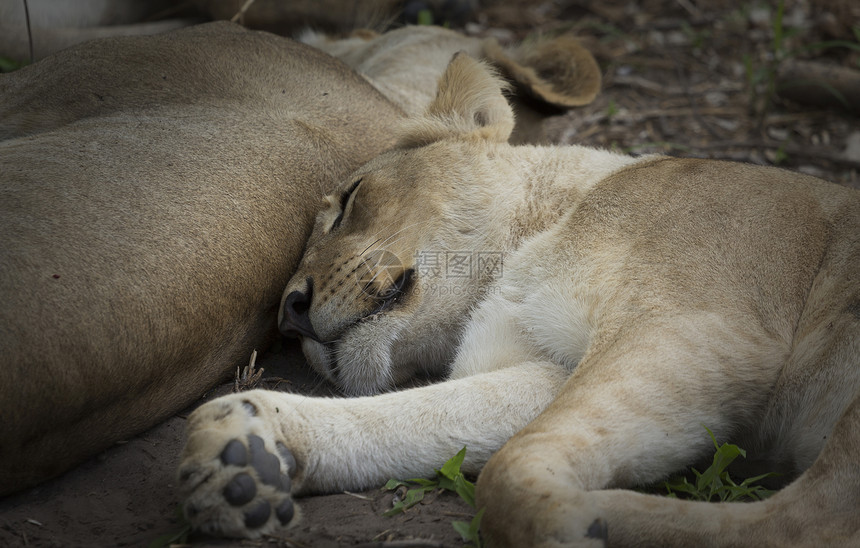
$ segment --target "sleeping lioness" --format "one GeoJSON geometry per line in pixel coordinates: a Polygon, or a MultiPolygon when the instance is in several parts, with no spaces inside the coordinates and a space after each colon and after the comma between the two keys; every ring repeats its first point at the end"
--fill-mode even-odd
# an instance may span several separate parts
{"type": "Polygon", "coordinates": [[[405,99],[431,101],[422,84],[424,78],[438,79],[452,54],[462,48],[493,61],[535,97],[561,105],[590,100],[600,86],[596,61],[570,39],[554,40],[536,48],[503,50],[496,44],[441,29],[402,30],[338,48],[341,56],[372,46],[377,63],[353,68],[320,51],[281,37],[225,23],[215,23],[155,36],[104,39],[76,46],[10,74],[0,74],[0,435],[0,496],[61,473],[86,458],[153,425],[193,402],[246,361],[254,348],[263,349],[275,333],[280,294],[296,268],[313,223],[320,195],[331,191],[340,179],[396,142],[392,135],[405,115],[405,99]],[[392,76],[386,72],[393,54],[412,63],[392,76]],[[548,65],[565,78],[557,81],[537,77],[548,65]]]}
{"type": "Polygon", "coordinates": [[[218,534],[255,537],[297,520],[293,495],[377,486],[388,478],[425,476],[465,445],[468,449],[464,469],[480,475],[476,491],[484,536],[493,546],[854,545],[860,544],[860,399],[860,195],[855,191],[787,171],[733,163],[652,156],[636,158],[580,147],[516,147],[506,144],[514,122],[497,80],[478,62],[462,54],[452,60],[427,111],[401,127],[398,146],[346,177],[318,216],[300,267],[284,291],[280,321],[282,331],[300,336],[306,356],[314,368],[357,399],[317,399],[263,390],[230,395],[202,406],[189,419],[188,441],[179,471],[186,515],[198,529],[218,534]],[[717,505],[679,501],[622,490],[658,480],[707,456],[713,447],[702,426],[749,449],[750,457],[796,480],[765,502],[717,505]],[[446,382],[373,396],[420,371],[446,374],[446,382]]]}

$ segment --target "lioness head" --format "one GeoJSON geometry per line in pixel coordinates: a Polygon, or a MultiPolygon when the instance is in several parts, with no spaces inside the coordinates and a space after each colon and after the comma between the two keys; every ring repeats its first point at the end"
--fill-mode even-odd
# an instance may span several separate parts
{"type": "Polygon", "coordinates": [[[349,395],[365,395],[380,392],[421,372],[440,374],[451,363],[460,332],[472,307],[485,294],[502,267],[503,255],[517,229],[506,222],[489,222],[496,203],[509,197],[475,181],[504,179],[514,167],[493,160],[509,138],[514,123],[512,113],[501,92],[502,82],[479,62],[458,53],[440,80],[438,93],[425,114],[406,123],[397,148],[364,165],[325,199],[298,271],[286,286],[278,322],[283,333],[301,335],[303,350],[312,367],[349,395]]]}

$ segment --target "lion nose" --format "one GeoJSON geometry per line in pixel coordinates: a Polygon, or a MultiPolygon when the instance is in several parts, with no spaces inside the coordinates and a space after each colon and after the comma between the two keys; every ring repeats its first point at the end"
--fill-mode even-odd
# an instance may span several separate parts
{"type": "Polygon", "coordinates": [[[279,328],[282,334],[295,337],[300,336],[308,337],[315,341],[320,342],[318,335],[316,333],[310,320],[309,313],[313,290],[311,280],[308,280],[308,289],[307,293],[296,290],[288,294],[284,302],[282,318],[279,328]]]}

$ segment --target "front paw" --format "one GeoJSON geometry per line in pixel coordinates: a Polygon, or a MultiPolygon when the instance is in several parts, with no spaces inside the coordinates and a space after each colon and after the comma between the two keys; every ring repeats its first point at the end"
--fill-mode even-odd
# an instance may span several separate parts
{"type": "Polygon", "coordinates": [[[183,507],[186,518],[194,529],[210,534],[237,537],[255,538],[296,521],[296,509],[290,495],[292,480],[297,470],[296,460],[284,442],[277,438],[275,429],[261,415],[265,410],[265,403],[258,393],[247,392],[221,398],[202,406],[189,417],[187,442],[179,469],[180,493],[185,501],[183,507]]]}

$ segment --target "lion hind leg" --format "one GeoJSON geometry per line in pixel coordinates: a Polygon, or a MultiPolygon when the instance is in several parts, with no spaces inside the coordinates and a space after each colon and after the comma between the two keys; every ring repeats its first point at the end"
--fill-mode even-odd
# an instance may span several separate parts
{"type": "Polygon", "coordinates": [[[857,456],[860,452],[860,398],[852,403],[838,422],[821,453],[811,467],[791,484],[764,501],[748,503],[726,503],[720,504],[686,501],[620,490],[589,492],[589,504],[607,521],[609,545],[666,546],[746,546],[851,547],[860,545],[860,476],[857,472],[857,456]]]}
{"type": "Polygon", "coordinates": [[[607,486],[642,484],[664,477],[704,454],[707,449],[699,432],[700,426],[682,425],[668,426],[660,424],[661,417],[652,411],[637,415],[636,410],[619,405],[598,408],[602,403],[614,401],[605,395],[578,392],[579,407],[559,418],[558,400],[492,457],[479,476],[476,494],[479,507],[486,508],[481,529],[493,546],[576,547],[599,546],[612,539],[613,518],[591,498],[593,491],[607,486]]]}
{"type": "Polygon", "coordinates": [[[738,344],[732,332],[721,338],[719,329],[711,329],[708,345],[700,344],[701,338],[673,332],[664,322],[651,329],[643,326],[625,341],[615,340],[611,346],[589,350],[553,403],[491,458],[479,477],[476,494],[479,506],[485,508],[482,530],[494,546],[596,546],[613,535],[613,516],[599,505],[593,494],[607,488],[643,485],[659,480],[707,456],[712,447],[702,428],[703,423],[722,437],[753,411],[763,407],[762,398],[749,393],[744,376],[726,374],[727,363],[769,368],[767,352],[746,351],[757,346],[738,344]],[[739,349],[729,361],[714,347],[739,349]]]}
{"type": "MultiPolygon", "coordinates": [[[[762,546],[843,547],[860,546],[860,475],[857,471],[857,456],[860,452],[860,401],[859,397],[848,408],[830,434],[823,450],[810,468],[791,484],[764,501],[745,503],[713,503],[686,501],[625,490],[588,490],[621,469],[605,443],[586,464],[583,457],[596,442],[599,435],[580,434],[573,436],[545,431],[517,437],[488,463],[479,479],[477,494],[479,506],[486,508],[482,529],[486,538],[496,546],[584,547],[605,545],[612,546],[674,547],[691,546],[762,546]],[[578,445],[585,449],[560,452],[558,448],[572,448],[578,445]]],[[[625,466],[633,467],[638,457],[631,453],[625,466]]]]}

